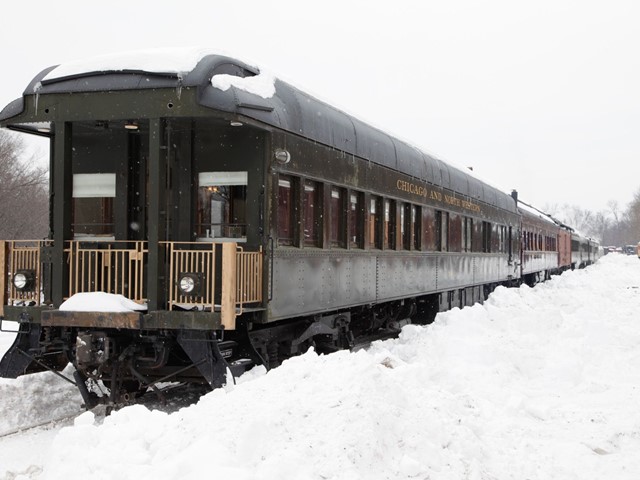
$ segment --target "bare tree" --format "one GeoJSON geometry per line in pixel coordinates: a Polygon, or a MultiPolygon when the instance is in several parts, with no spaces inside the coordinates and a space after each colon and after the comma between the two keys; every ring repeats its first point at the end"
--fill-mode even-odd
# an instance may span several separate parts
{"type": "Polygon", "coordinates": [[[49,205],[47,169],[36,164],[34,158],[25,158],[26,152],[24,141],[17,135],[4,130],[0,130],[0,239],[37,239],[45,237],[48,232],[48,213],[49,205]]]}
{"type": "Polygon", "coordinates": [[[626,213],[629,228],[628,231],[629,239],[628,244],[635,244],[640,241],[640,189],[635,193],[633,201],[630,204],[626,213]]]}

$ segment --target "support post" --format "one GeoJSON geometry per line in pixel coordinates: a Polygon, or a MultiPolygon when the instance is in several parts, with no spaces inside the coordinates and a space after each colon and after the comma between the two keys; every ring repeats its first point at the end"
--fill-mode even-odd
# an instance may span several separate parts
{"type": "Polygon", "coordinates": [[[55,137],[53,165],[53,224],[54,233],[53,237],[52,262],[53,267],[52,278],[52,299],[55,307],[59,307],[67,293],[69,278],[69,269],[65,256],[65,242],[71,238],[71,212],[70,203],[72,199],[72,174],[71,167],[72,145],[72,127],[70,123],[56,122],[55,127],[55,137]]]}
{"type": "Polygon", "coordinates": [[[236,285],[237,281],[236,260],[237,243],[222,243],[222,277],[221,320],[223,327],[227,330],[235,330],[236,326],[236,285]]]}
{"type": "Polygon", "coordinates": [[[165,185],[164,177],[165,169],[165,156],[162,151],[162,125],[160,119],[150,119],[149,124],[149,150],[148,173],[148,196],[149,200],[148,213],[148,266],[147,289],[148,307],[149,311],[158,311],[161,306],[161,299],[165,297],[162,286],[164,283],[163,254],[159,242],[164,239],[164,196],[163,192],[165,185]]]}

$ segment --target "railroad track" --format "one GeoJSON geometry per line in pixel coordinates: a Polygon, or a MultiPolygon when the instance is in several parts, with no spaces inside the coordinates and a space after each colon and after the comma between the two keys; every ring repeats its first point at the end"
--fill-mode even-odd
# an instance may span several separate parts
{"type": "Polygon", "coordinates": [[[25,426],[20,426],[5,432],[0,433],[0,438],[4,438],[23,433],[40,428],[46,429],[54,427],[67,422],[71,424],[73,420],[86,411],[87,410],[78,410],[77,412],[52,419],[45,420],[41,422],[25,426]]]}
{"type": "MultiPolygon", "coordinates": [[[[165,400],[161,400],[153,391],[150,391],[131,404],[143,405],[150,410],[159,410],[167,413],[171,413],[195,403],[203,395],[210,391],[202,387],[183,384],[171,384],[160,390],[165,400]]],[[[83,409],[79,409],[76,412],[32,424],[17,427],[4,432],[0,432],[0,439],[27,432],[31,430],[56,428],[54,427],[72,425],[74,420],[88,410],[83,409]]],[[[131,405],[110,406],[100,405],[90,410],[95,414],[97,422],[100,423],[113,411],[131,405]]]]}

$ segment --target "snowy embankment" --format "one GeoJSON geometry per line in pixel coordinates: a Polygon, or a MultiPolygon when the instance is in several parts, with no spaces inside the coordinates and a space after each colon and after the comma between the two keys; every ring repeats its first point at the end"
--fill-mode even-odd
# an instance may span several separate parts
{"type": "MultiPolygon", "coordinates": [[[[565,274],[535,288],[498,289],[485,304],[440,314],[433,326],[406,326],[399,339],[374,344],[368,351],[319,356],[312,352],[288,361],[268,374],[258,368],[239,379],[237,385],[209,393],[197,404],[173,414],[149,411],[141,405],[122,409],[98,425],[91,413],[86,413],[54,436],[45,431],[48,450],[16,465],[19,450],[30,450],[34,435],[0,437],[0,478],[14,478],[16,473],[25,472],[25,478],[161,479],[210,478],[241,479],[545,479],[640,479],[640,262],[637,258],[611,254],[590,268],[565,274]]],[[[16,422],[5,420],[60,403],[78,404],[64,385],[53,400],[44,392],[54,380],[47,373],[34,377],[0,381],[0,431],[16,422]]]]}

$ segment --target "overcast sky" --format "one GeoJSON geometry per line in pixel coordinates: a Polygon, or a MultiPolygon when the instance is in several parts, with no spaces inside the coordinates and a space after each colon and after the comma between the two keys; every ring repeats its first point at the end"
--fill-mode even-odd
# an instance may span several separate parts
{"type": "MultiPolygon", "coordinates": [[[[640,189],[640,4],[637,0],[433,1],[324,0],[312,3],[298,0],[119,1],[93,2],[77,0],[20,2],[12,0],[0,6],[3,20],[0,30],[0,105],[19,97],[31,79],[45,67],[95,55],[154,47],[205,46],[236,54],[270,70],[291,83],[453,164],[473,167],[477,174],[504,190],[518,189],[521,199],[541,207],[566,203],[593,210],[605,210],[610,199],[625,207],[640,189]]],[[[48,149],[39,141],[41,158],[48,149]]]]}

